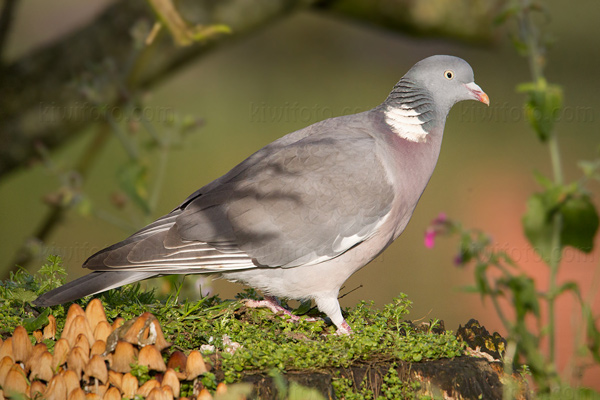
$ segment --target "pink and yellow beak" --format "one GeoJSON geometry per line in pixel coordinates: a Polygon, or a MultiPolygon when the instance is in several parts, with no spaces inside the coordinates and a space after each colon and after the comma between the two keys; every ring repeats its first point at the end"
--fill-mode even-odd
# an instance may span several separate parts
{"type": "Polygon", "coordinates": [[[488,95],[476,84],[473,82],[464,85],[470,91],[473,96],[473,99],[481,102],[489,106],[489,104],[490,104],[488,95]]]}

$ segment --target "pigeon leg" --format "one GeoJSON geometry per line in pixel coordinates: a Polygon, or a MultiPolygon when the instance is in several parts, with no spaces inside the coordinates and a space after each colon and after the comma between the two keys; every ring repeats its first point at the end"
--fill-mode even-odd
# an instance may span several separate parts
{"type": "Polygon", "coordinates": [[[337,292],[333,292],[331,293],[324,293],[315,297],[315,302],[319,310],[324,313],[330,318],[332,322],[337,328],[336,335],[348,335],[352,334],[352,329],[343,317],[339,303],[337,299],[337,292]]]}
{"type": "Polygon", "coordinates": [[[248,299],[244,301],[246,306],[252,308],[267,308],[275,314],[281,313],[289,317],[292,321],[297,322],[303,319],[307,321],[312,322],[319,320],[318,318],[306,317],[303,318],[299,316],[294,314],[288,310],[283,307],[275,296],[264,296],[264,300],[256,300],[248,299]]]}

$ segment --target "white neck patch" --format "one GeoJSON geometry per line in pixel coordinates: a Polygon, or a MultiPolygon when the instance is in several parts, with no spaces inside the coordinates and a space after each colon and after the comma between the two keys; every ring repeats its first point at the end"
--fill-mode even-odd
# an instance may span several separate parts
{"type": "Polygon", "coordinates": [[[428,132],[423,128],[423,124],[427,121],[423,121],[418,118],[420,114],[413,109],[411,109],[404,105],[399,107],[389,108],[384,111],[385,118],[385,122],[389,125],[391,130],[400,137],[406,140],[418,143],[426,143],[428,132]]]}

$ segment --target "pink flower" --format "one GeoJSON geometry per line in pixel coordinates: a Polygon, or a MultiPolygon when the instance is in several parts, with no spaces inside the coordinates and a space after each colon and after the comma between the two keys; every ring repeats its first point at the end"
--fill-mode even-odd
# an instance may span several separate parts
{"type": "Polygon", "coordinates": [[[433,220],[433,225],[441,225],[445,224],[448,220],[447,216],[444,212],[440,212],[437,218],[433,220]]]}
{"type": "Polygon", "coordinates": [[[424,243],[426,247],[430,249],[434,247],[435,237],[437,233],[436,233],[435,229],[434,229],[430,227],[426,230],[425,234],[424,243]]]}
{"type": "Polygon", "coordinates": [[[435,241],[436,236],[444,231],[444,228],[448,220],[445,213],[441,212],[432,222],[425,232],[424,243],[426,247],[430,249],[434,247],[435,241]]]}

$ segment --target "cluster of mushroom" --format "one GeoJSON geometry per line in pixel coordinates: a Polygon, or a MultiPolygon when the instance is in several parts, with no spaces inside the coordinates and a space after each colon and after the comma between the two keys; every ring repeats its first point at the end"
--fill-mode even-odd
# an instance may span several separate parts
{"type": "MultiPolygon", "coordinates": [[[[172,352],[166,364],[160,352],[171,345],[165,338],[156,317],[147,312],[129,322],[118,317],[111,325],[108,321],[101,302],[97,299],[90,301],[85,311],[75,303],[69,309],[61,338],[56,342],[52,354],[42,340],[56,338],[56,321],[53,316],[49,316],[49,324],[41,331],[33,332],[37,342],[34,346],[23,326],[16,328],[12,336],[0,343],[0,400],[12,394],[21,394],[31,398],[42,398],[50,400],[117,400],[139,396],[154,400],[170,400],[180,398],[180,381],[194,381],[208,370],[201,353],[194,350],[187,355],[179,351],[172,352]],[[155,373],[155,378],[140,385],[137,378],[131,374],[131,364],[145,366],[155,373]]],[[[194,398],[201,400],[213,399],[209,392],[195,384],[194,398]]],[[[220,385],[218,392],[226,392],[226,386],[220,385]]]]}

